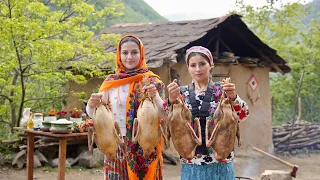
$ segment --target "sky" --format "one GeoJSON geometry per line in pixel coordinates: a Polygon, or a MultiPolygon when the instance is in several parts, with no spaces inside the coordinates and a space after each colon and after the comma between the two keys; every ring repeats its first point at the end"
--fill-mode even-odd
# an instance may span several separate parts
{"type": "MultiPolygon", "coordinates": [[[[166,17],[173,14],[189,14],[196,17],[189,17],[190,20],[196,18],[197,16],[205,18],[210,18],[222,16],[226,14],[235,8],[235,4],[236,0],[143,0],[147,3],[162,16],[166,17]]],[[[245,3],[250,5],[257,6],[261,6],[266,4],[266,0],[244,0],[245,3]]],[[[283,2],[295,2],[298,0],[283,0],[283,2]]],[[[307,3],[313,0],[306,0],[307,3]]]]}

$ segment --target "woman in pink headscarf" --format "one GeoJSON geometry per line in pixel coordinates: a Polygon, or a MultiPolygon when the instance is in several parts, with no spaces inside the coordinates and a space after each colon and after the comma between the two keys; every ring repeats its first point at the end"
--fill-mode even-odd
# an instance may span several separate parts
{"type": "Polygon", "coordinates": [[[178,97],[181,93],[185,103],[192,113],[192,122],[196,116],[200,119],[200,123],[202,134],[202,145],[197,148],[195,158],[188,160],[182,158],[180,159],[181,165],[181,179],[184,180],[235,180],[233,159],[234,157],[234,152],[230,153],[229,157],[221,162],[215,160],[212,150],[205,145],[205,131],[206,121],[212,117],[216,109],[222,95],[223,94],[234,101],[234,109],[241,122],[249,115],[248,107],[244,101],[237,95],[234,83],[228,83],[223,85],[219,82],[214,82],[211,80],[210,71],[213,67],[213,58],[210,51],[206,48],[199,46],[194,46],[186,51],[186,60],[188,71],[192,78],[192,83],[186,86],[179,87],[175,80],[167,86],[169,97],[167,104],[169,107],[178,97]]]}

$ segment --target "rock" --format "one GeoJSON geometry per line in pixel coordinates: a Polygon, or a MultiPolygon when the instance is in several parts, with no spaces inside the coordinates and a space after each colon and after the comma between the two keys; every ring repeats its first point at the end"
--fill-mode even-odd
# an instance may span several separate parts
{"type": "Polygon", "coordinates": [[[41,167],[41,163],[39,159],[35,154],[34,157],[34,168],[36,168],[41,167]]]}
{"type": "MultiPolygon", "coordinates": [[[[52,167],[58,167],[59,158],[55,158],[57,159],[54,159],[48,164],[52,167]]],[[[66,159],[66,168],[70,168],[70,164],[66,159]]]]}
{"type": "Polygon", "coordinates": [[[299,149],[298,150],[298,154],[303,154],[303,150],[299,149]]]}
{"type": "Polygon", "coordinates": [[[297,150],[294,149],[290,151],[291,156],[292,155],[296,155],[297,154],[297,150]]]}
{"type": "Polygon", "coordinates": [[[22,169],[26,161],[26,150],[21,150],[15,157],[12,162],[12,166],[17,169],[22,169]]]}
{"type": "Polygon", "coordinates": [[[104,156],[104,154],[97,148],[95,148],[91,154],[89,151],[87,151],[84,153],[83,153],[82,157],[79,158],[79,160],[78,164],[85,167],[90,168],[97,168],[103,166],[104,156]]]}
{"type": "MultiPolygon", "coordinates": [[[[23,150],[19,152],[15,157],[12,162],[12,166],[17,169],[19,169],[23,168],[24,164],[26,164],[27,159],[27,155],[26,150],[23,150]]],[[[34,157],[34,168],[36,168],[41,167],[41,163],[39,159],[35,154],[34,157]]]]}
{"type": "Polygon", "coordinates": [[[46,164],[48,163],[48,161],[44,155],[38,150],[36,150],[34,154],[35,155],[37,156],[41,163],[46,164]]]}
{"type": "Polygon", "coordinates": [[[72,166],[76,164],[83,155],[83,154],[88,151],[84,150],[83,149],[83,153],[82,151],[78,156],[79,157],[77,157],[71,161],[70,162],[70,166],[72,166]]]}
{"type": "Polygon", "coordinates": [[[86,145],[79,145],[76,150],[76,156],[78,156],[85,151],[89,150],[88,149],[88,146],[86,145]]]}
{"type": "Polygon", "coordinates": [[[71,165],[71,162],[75,159],[73,158],[68,158],[66,159],[71,165]]]}
{"type": "Polygon", "coordinates": [[[284,151],[286,152],[283,152],[283,156],[290,156],[290,153],[288,151],[284,151]]]}

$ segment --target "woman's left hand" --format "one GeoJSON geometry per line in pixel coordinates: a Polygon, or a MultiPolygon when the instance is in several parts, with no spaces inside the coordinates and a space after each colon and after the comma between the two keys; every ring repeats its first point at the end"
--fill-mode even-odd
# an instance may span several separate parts
{"type": "Polygon", "coordinates": [[[223,85],[223,88],[224,92],[228,95],[226,96],[233,100],[237,97],[236,96],[235,84],[231,83],[227,83],[223,85]]]}
{"type": "Polygon", "coordinates": [[[149,97],[153,98],[156,97],[156,96],[158,92],[158,91],[155,86],[154,84],[150,84],[150,85],[144,87],[143,90],[144,92],[146,90],[149,97]]]}

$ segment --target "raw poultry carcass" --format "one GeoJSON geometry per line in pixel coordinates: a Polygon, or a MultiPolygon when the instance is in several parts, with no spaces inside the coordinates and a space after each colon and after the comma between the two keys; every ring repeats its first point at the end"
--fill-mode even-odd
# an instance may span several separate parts
{"type": "Polygon", "coordinates": [[[171,112],[169,116],[169,125],[170,133],[172,140],[174,146],[180,156],[186,159],[191,159],[195,156],[196,147],[202,144],[201,133],[201,129],[199,119],[197,118],[194,119],[194,126],[196,127],[198,136],[191,126],[191,113],[184,103],[182,98],[180,95],[180,97],[172,106],[171,112]]]}
{"type": "Polygon", "coordinates": [[[93,116],[93,123],[97,139],[97,145],[100,150],[109,158],[113,161],[116,157],[116,154],[119,144],[124,142],[123,137],[122,137],[118,123],[116,122],[113,114],[109,108],[109,107],[101,103],[94,111],[93,116]]]}
{"type": "MultiPolygon", "coordinates": [[[[233,102],[230,98],[225,98],[224,94],[223,94],[216,110],[213,116],[213,119],[215,126],[212,132],[212,134],[210,130],[211,122],[207,120],[206,129],[206,146],[212,148],[214,152],[215,160],[221,161],[227,158],[232,151],[234,147],[236,135],[238,140],[238,146],[241,146],[239,126],[238,121],[238,117],[234,111],[233,106],[233,102]],[[211,133],[211,137],[210,134],[211,133]]],[[[222,84],[228,83],[232,82],[230,78],[226,78],[228,79],[222,81],[222,84]]]]}
{"type": "MultiPolygon", "coordinates": [[[[132,141],[137,144],[137,141],[143,150],[145,158],[149,158],[150,155],[154,150],[158,143],[159,142],[161,133],[160,132],[159,117],[158,112],[158,108],[155,103],[153,98],[149,97],[148,96],[146,92],[143,92],[143,97],[138,109],[137,114],[137,118],[134,119],[133,129],[132,136],[132,141]]],[[[150,84],[150,80],[148,76],[144,76],[143,81],[145,82],[145,86],[151,85],[150,84]]]]}

